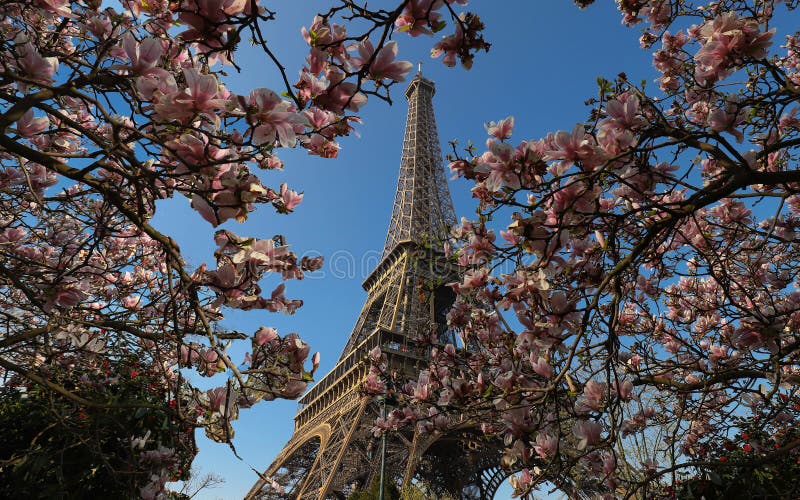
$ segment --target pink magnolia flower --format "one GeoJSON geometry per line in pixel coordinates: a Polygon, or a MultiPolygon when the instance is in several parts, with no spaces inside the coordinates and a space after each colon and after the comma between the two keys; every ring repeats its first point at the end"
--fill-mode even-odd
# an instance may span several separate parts
{"type": "Polygon", "coordinates": [[[541,432],[537,434],[533,447],[539,457],[546,459],[550,458],[554,455],[558,448],[558,437],[545,432],[541,432]]]}
{"type": "Polygon", "coordinates": [[[778,123],[778,132],[782,135],[786,135],[792,131],[800,130],[800,120],[797,116],[800,108],[794,106],[791,111],[782,115],[778,123]]]}
{"type": "Polygon", "coordinates": [[[156,500],[162,496],[167,480],[166,474],[157,475],[153,474],[150,478],[150,482],[141,488],[140,489],[140,493],[142,500],[156,500]]]}
{"type": "Polygon", "coordinates": [[[382,361],[382,351],[380,347],[381,346],[377,346],[375,347],[369,351],[368,356],[371,362],[376,364],[382,361]]]}
{"type": "Polygon", "coordinates": [[[708,210],[709,214],[719,219],[724,224],[740,223],[745,224],[749,223],[751,218],[752,212],[745,204],[740,201],[729,198],[725,198],[715,206],[708,210]]]}
{"type": "Polygon", "coordinates": [[[186,91],[175,91],[162,97],[154,107],[157,117],[165,121],[183,121],[196,115],[200,115],[205,117],[215,124],[219,124],[219,117],[217,111],[230,107],[230,102],[220,90],[216,77],[212,74],[202,74],[193,68],[186,68],[183,72],[187,85],[186,91]]]}
{"type": "Polygon", "coordinates": [[[190,345],[182,344],[179,351],[180,357],[180,362],[182,366],[191,366],[196,364],[199,360],[199,352],[196,348],[196,344],[190,345]]]}
{"type": "Polygon", "coordinates": [[[166,78],[168,72],[165,70],[156,66],[160,59],[163,53],[163,49],[162,42],[155,38],[145,38],[139,43],[130,32],[123,37],[122,45],[130,63],[129,65],[116,65],[111,68],[126,69],[135,75],[146,76],[154,76],[162,78],[166,78]]]}
{"type": "Polygon", "coordinates": [[[728,100],[725,104],[724,108],[715,108],[708,116],[708,124],[711,130],[715,132],[727,132],[734,136],[738,143],[742,143],[744,139],[742,131],[737,128],[746,120],[746,109],[734,100],[728,100]]]}
{"type": "Polygon", "coordinates": [[[258,159],[258,163],[259,167],[264,169],[271,170],[283,170],[283,161],[278,157],[274,155],[268,155],[262,157],[258,159]]]}
{"type": "Polygon", "coordinates": [[[504,119],[497,121],[499,122],[490,121],[485,127],[489,135],[494,137],[499,140],[503,140],[508,138],[512,135],[514,124],[514,116],[509,116],[504,119]]]}
{"type": "Polygon", "coordinates": [[[17,44],[16,48],[19,58],[17,61],[19,68],[23,74],[40,83],[49,84],[53,82],[53,76],[58,69],[59,65],[58,58],[54,57],[42,57],[33,45],[24,36],[17,37],[17,44]]]}
{"type": "Polygon", "coordinates": [[[219,387],[205,391],[209,401],[209,406],[212,411],[219,412],[225,416],[226,410],[227,394],[228,392],[226,387],[219,387]]]}
{"type": "Polygon", "coordinates": [[[278,338],[278,334],[276,329],[261,326],[255,333],[254,336],[254,341],[256,345],[261,346],[265,344],[269,343],[278,338]]]}
{"type": "Polygon", "coordinates": [[[0,244],[5,243],[16,242],[22,240],[28,233],[24,228],[16,227],[6,227],[0,235],[0,244]]]}
{"type": "Polygon", "coordinates": [[[330,82],[324,77],[317,76],[318,71],[314,71],[313,64],[312,65],[311,71],[305,69],[301,71],[300,79],[295,86],[298,90],[298,95],[302,100],[307,101],[314,99],[323,94],[328,87],[330,82]]]}
{"type": "Polygon", "coordinates": [[[607,385],[604,383],[598,382],[594,380],[588,380],[584,387],[584,394],[587,406],[595,410],[599,410],[602,401],[607,391],[607,385]]]}
{"type": "Polygon", "coordinates": [[[618,386],[616,380],[614,383],[615,388],[620,398],[621,399],[626,401],[634,398],[633,392],[634,388],[633,384],[630,380],[626,380],[621,383],[618,386]]]}
{"type": "Polygon", "coordinates": [[[647,16],[647,21],[652,25],[655,30],[664,27],[669,22],[672,11],[672,6],[670,2],[662,0],[657,0],[648,2],[650,5],[643,7],[640,14],[647,16]]]}
{"type": "Polygon", "coordinates": [[[735,12],[726,12],[706,22],[695,32],[702,46],[695,56],[696,67],[694,76],[702,83],[710,84],[722,79],[731,74],[736,67],[742,64],[745,57],[756,59],[761,59],[765,57],[776,29],[761,33],[758,21],[754,19],[742,18],[735,12]]]}
{"type": "Polygon", "coordinates": [[[446,66],[451,67],[455,66],[457,57],[460,49],[464,42],[463,30],[461,28],[460,24],[456,24],[455,31],[453,34],[445,36],[438,42],[434,46],[431,50],[431,58],[437,58],[444,53],[443,62],[446,66]]]}
{"type": "Polygon", "coordinates": [[[530,362],[535,373],[547,379],[552,378],[553,374],[553,368],[544,358],[536,356],[535,361],[533,351],[530,356],[530,362]]]}
{"type": "Polygon", "coordinates": [[[27,110],[17,122],[17,131],[20,136],[27,138],[33,137],[47,129],[50,124],[49,120],[46,116],[42,117],[34,118],[34,113],[33,108],[27,110]]]}
{"type": "Polygon", "coordinates": [[[303,141],[303,145],[308,151],[309,155],[316,155],[325,158],[337,158],[340,147],[340,145],[320,134],[312,134],[308,140],[303,141]]]}
{"type": "Polygon", "coordinates": [[[58,306],[64,308],[72,308],[80,303],[88,297],[88,282],[72,280],[63,282],[57,286],[55,290],[47,300],[46,309],[49,309],[53,306],[58,306]]]}
{"type": "Polygon", "coordinates": [[[679,88],[681,71],[685,62],[686,57],[682,50],[683,47],[689,40],[685,33],[680,31],[674,36],[667,30],[662,37],[662,48],[654,53],[653,58],[653,65],[662,75],[659,79],[661,89],[665,91],[674,91],[679,88]]]}
{"type": "Polygon", "coordinates": [[[284,312],[288,314],[293,314],[302,304],[302,300],[291,300],[286,298],[284,294],[285,288],[285,284],[281,283],[272,292],[269,299],[262,305],[261,301],[257,300],[253,302],[252,307],[266,308],[268,310],[272,312],[284,312]]]}
{"type": "Polygon", "coordinates": [[[501,418],[506,427],[508,433],[516,437],[521,437],[529,431],[533,425],[529,409],[525,407],[521,408],[513,408],[503,411],[501,418]]]}
{"type": "Polygon", "coordinates": [[[83,19],[82,28],[86,31],[92,34],[99,39],[102,39],[106,37],[111,33],[113,28],[110,19],[106,16],[98,13],[86,14],[86,18],[83,19]]]}
{"type": "Polygon", "coordinates": [[[500,236],[512,246],[515,246],[519,244],[521,236],[511,231],[500,230],[500,236]]]}
{"type": "Polygon", "coordinates": [[[647,123],[641,113],[641,109],[639,99],[634,95],[625,93],[609,101],[606,105],[606,112],[608,116],[607,123],[617,128],[628,130],[633,130],[639,128],[647,123]]]}
{"type": "Polygon", "coordinates": [[[200,114],[205,114],[212,113],[217,110],[227,107],[229,103],[226,98],[229,94],[218,82],[216,76],[212,74],[203,74],[193,68],[188,68],[183,71],[187,86],[187,92],[191,99],[193,109],[200,114]]]}
{"type": "Polygon", "coordinates": [[[615,474],[617,465],[616,457],[611,453],[606,453],[603,457],[603,472],[608,475],[615,474]]]}
{"type": "Polygon", "coordinates": [[[208,201],[198,194],[194,194],[191,199],[191,207],[195,210],[207,221],[215,227],[219,225],[221,222],[217,216],[215,210],[208,202],[208,201]]]}
{"type": "Polygon", "coordinates": [[[727,359],[729,356],[729,351],[727,347],[721,346],[716,344],[709,347],[709,361],[712,365],[716,365],[720,361],[727,359]]]}
{"type": "Polygon", "coordinates": [[[289,380],[280,393],[281,397],[289,399],[294,399],[300,396],[306,388],[308,383],[300,380],[289,380]]]}
{"type": "Polygon", "coordinates": [[[384,383],[374,372],[370,372],[367,376],[363,383],[363,389],[369,394],[381,394],[385,392],[386,387],[384,383]]]}
{"type": "Polygon", "coordinates": [[[418,381],[414,386],[413,392],[413,396],[415,400],[422,402],[426,401],[430,395],[430,382],[429,378],[428,373],[424,372],[424,371],[420,373],[418,381]]]}
{"type": "Polygon", "coordinates": [[[310,46],[321,45],[327,45],[331,43],[333,39],[330,27],[326,19],[318,15],[316,15],[308,28],[304,27],[301,28],[301,33],[305,40],[310,46]]]}
{"type": "Polygon", "coordinates": [[[561,168],[554,174],[559,175],[568,167],[579,161],[583,162],[584,169],[591,170],[601,161],[599,152],[594,144],[594,140],[585,130],[582,124],[576,124],[571,132],[559,131],[553,136],[553,143],[554,149],[544,152],[543,159],[546,161],[560,160],[561,168]]]}
{"type": "Polygon", "coordinates": [[[465,273],[463,282],[457,287],[460,289],[466,290],[478,287],[484,284],[488,281],[488,272],[486,268],[481,268],[472,270],[465,273]]]}
{"type": "Polygon", "coordinates": [[[292,211],[302,200],[304,195],[300,194],[295,191],[288,189],[287,183],[283,183],[280,187],[280,194],[284,210],[288,212],[292,211]]]}
{"type": "Polygon", "coordinates": [[[344,81],[344,75],[339,72],[331,69],[326,75],[330,83],[326,91],[315,100],[315,104],[322,108],[338,114],[342,113],[345,109],[356,111],[367,102],[367,96],[361,92],[357,92],[357,86],[351,82],[344,81]]]}
{"type": "Polygon", "coordinates": [[[136,80],[136,89],[143,99],[149,101],[160,101],[160,97],[177,92],[178,88],[175,79],[171,73],[150,72],[148,75],[138,77],[136,80]]]}
{"type": "MultiPolygon", "coordinates": [[[[306,58],[307,67],[304,67],[301,71],[301,79],[295,86],[300,89],[299,95],[303,98],[308,98],[309,93],[306,89],[309,85],[310,82],[304,79],[302,75],[306,73],[310,75],[318,76],[324,72],[329,67],[328,58],[328,53],[318,48],[312,47],[309,52],[309,54],[306,58]]],[[[323,78],[317,81],[327,81],[327,79],[323,77],[323,78]]]]}
{"type": "MultiPolygon", "coordinates": [[[[509,483],[515,491],[515,495],[513,496],[518,496],[516,492],[524,492],[530,489],[532,485],[533,481],[533,477],[530,473],[530,470],[526,468],[521,471],[518,475],[512,475],[509,479],[509,483]]],[[[520,495],[523,493],[519,493],[520,495]]]]}
{"type": "Polygon", "coordinates": [[[303,111],[309,126],[311,128],[319,134],[324,136],[330,139],[336,136],[334,126],[339,119],[337,115],[329,111],[324,110],[317,107],[312,107],[303,111]]]}
{"type": "Polygon", "coordinates": [[[594,208],[594,203],[600,195],[600,190],[596,185],[592,191],[588,191],[582,182],[577,181],[571,183],[560,189],[553,195],[552,204],[552,210],[555,214],[547,214],[550,219],[546,222],[556,224],[558,223],[554,222],[566,211],[573,211],[586,213],[590,213],[594,208]]]}
{"type": "Polygon", "coordinates": [[[199,357],[199,371],[206,375],[212,375],[217,372],[218,365],[221,361],[220,356],[214,349],[209,349],[205,350],[198,351],[199,357]]]}
{"type": "Polygon", "coordinates": [[[222,160],[231,156],[230,150],[220,148],[213,144],[209,144],[209,137],[204,134],[182,134],[181,136],[166,143],[166,151],[178,160],[178,164],[174,169],[174,173],[181,174],[200,172],[212,175],[219,174],[224,167],[216,165],[222,160]]]}
{"type": "MultiPolygon", "coordinates": [[[[184,40],[199,42],[195,45],[198,51],[202,53],[208,52],[209,49],[221,47],[222,43],[221,37],[225,35],[231,27],[228,19],[243,13],[250,13],[252,2],[248,0],[184,0],[181,4],[181,11],[178,18],[183,23],[191,27],[178,35],[184,40]]],[[[224,63],[228,62],[224,56],[215,55],[213,60],[220,60],[224,63]]]]}
{"type": "Polygon", "coordinates": [[[411,0],[406,6],[404,12],[396,19],[395,24],[400,32],[407,32],[411,37],[416,37],[422,34],[430,35],[434,32],[429,28],[432,26],[436,27],[441,18],[441,14],[436,11],[444,5],[442,0],[411,0]]]}
{"type": "Polygon", "coordinates": [[[478,179],[485,180],[485,186],[489,191],[496,192],[505,186],[511,189],[519,189],[521,186],[520,175],[516,170],[516,166],[513,156],[514,150],[512,146],[508,144],[490,139],[487,143],[489,150],[478,158],[478,163],[474,168],[474,172],[482,175],[476,176],[478,179]]]}
{"type": "Polygon", "coordinates": [[[295,372],[299,372],[303,370],[303,365],[310,351],[310,346],[301,340],[296,333],[291,333],[285,337],[283,345],[283,353],[288,357],[290,369],[295,372]]]}
{"type": "MultiPolygon", "coordinates": [[[[301,28],[301,32],[305,40],[310,46],[315,47],[319,46],[324,47],[329,51],[329,46],[335,45],[346,37],[346,27],[341,25],[333,24],[329,24],[328,20],[316,14],[311,25],[307,28],[301,28]]],[[[339,46],[335,50],[342,50],[339,46]]]]}
{"type": "Polygon", "coordinates": [[[175,450],[171,448],[166,447],[162,445],[158,448],[153,450],[149,450],[145,451],[140,454],[140,458],[142,461],[154,463],[158,464],[165,462],[174,456],[175,450]]]}
{"type": "Polygon", "coordinates": [[[123,298],[121,302],[123,306],[128,309],[139,309],[141,305],[142,299],[141,295],[137,294],[133,294],[123,298]]]}
{"type": "Polygon", "coordinates": [[[579,439],[578,446],[578,450],[584,450],[589,445],[599,443],[602,430],[602,425],[600,422],[590,421],[580,421],[574,425],[573,430],[574,435],[579,439]]]}
{"type": "Polygon", "coordinates": [[[740,327],[735,330],[731,336],[731,344],[738,349],[748,349],[754,347],[758,347],[762,345],[764,339],[760,332],[753,328],[749,327],[740,327]]]}
{"type": "Polygon", "coordinates": [[[37,5],[44,10],[48,11],[57,16],[69,18],[75,18],[76,16],[70,9],[71,0],[35,0],[37,5]]]}
{"type": "Polygon", "coordinates": [[[374,47],[371,40],[367,39],[357,46],[359,57],[355,57],[351,59],[351,63],[355,68],[362,69],[369,63],[368,72],[370,77],[376,81],[388,79],[398,82],[403,81],[408,72],[412,69],[413,64],[407,61],[395,61],[398,50],[397,43],[393,41],[385,44],[376,55],[374,47]]]}
{"type": "Polygon", "coordinates": [[[243,13],[250,13],[252,4],[251,0],[223,0],[220,2],[217,0],[221,4],[223,12],[229,16],[236,16],[243,13]]]}
{"type": "Polygon", "coordinates": [[[297,113],[291,110],[291,104],[287,101],[282,100],[275,92],[269,89],[262,88],[251,91],[249,103],[252,109],[249,118],[255,127],[253,131],[253,143],[257,145],[267,144],[272,146],[276,141],[283,147],[295,147],[297,139],[295,129],[299,127],[300,131],[308,122],[305,115],[297,113]]]}

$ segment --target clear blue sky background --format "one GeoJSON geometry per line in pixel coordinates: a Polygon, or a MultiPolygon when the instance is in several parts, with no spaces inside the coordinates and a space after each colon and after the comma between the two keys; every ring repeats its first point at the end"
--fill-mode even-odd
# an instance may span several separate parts
{"type": "MultiPolygon", "coordinates": [[[[537,139],[554,130],[569,129],[588,115],[583,101],[597,95],[596,76],[612,77],[624,70],[632,81],[648,80],[648,86],[656,87],[650,52],[638,48],[639,29],[624,28],[612,0],[604,0],[582,12],[569,0],[473,1],[468,8],[479,13],[487,26],[486,39],[493,44],[489,53],[477,56],[473,69],[449,68],[428,56],[433,39],[398,36],[401,60],[424,61],[424,74],[438,84],[434,105],[443,152],[449,149],[447,141],[456,138],[463,145],[470,139],[481,148],[486,138],[484,123],[514,114],[516,125],[513,140],[537,139]]],[[[287,282],[287,297],[304,299],[305,305],[293,316],[256,312],[227,312],[225,325],[250,333],[261,325],[274,326],[283,334],[297,332],[322,356],[319,378],[332,368],[345,343],[366,296],[360,284],[374,266],[385,239],[398,172],[406,109],[402,84],[395,88],[393,107],[373,98],[362,111],[361,136],[342,139],[339,158],[331,161],[309,156],[302,150],[281,152],[286,171],[264,173],[264,183],[276,187],[283,181],[306,196],[294,214],[281,216],[266,208],[257,211],[246,224],[228,223],[222,226],[239,234],[265,238],[282,233],[298,254],[323,254],[328,261],[321,271],[303,281],[287,282]]],[[[296,403],[289,400],[264,403],[243,412],[235,425],[236,447],[244,462],[235,458],[227,446],[213,443],[198,435],[200,452],[194,464],[201,473],[212,471],[226,478],[223,487],[202,492],[197,499],[240,499],[257,479],[249,467],[265,470],[291,436],[296,403]]],[[[263,3],[278,12],[278,19],[265,30],[266,37],[294,80],[307,51],[299,31],[326,2],[276,0],[263,3]]],[[[188,207],[188,200],[172,200],[161,204],[156,224],[177,240],[193,265],[213,261],[212,228],[188,207]]],[[[282,91],[279,76],[264,56],[243,41],[238,60],[244,71],[226,80],[232,91],[243,93],[260,86],[282,91]]],[[[470,217],[474,209],[467,181],[459,180],[449,183],[457,215],[470,217]]],[[[511,498],[507,486],[496,498],[511,498]]],[[[269,291],[278,283],[274,279],[263,286],[269,291]]]]}

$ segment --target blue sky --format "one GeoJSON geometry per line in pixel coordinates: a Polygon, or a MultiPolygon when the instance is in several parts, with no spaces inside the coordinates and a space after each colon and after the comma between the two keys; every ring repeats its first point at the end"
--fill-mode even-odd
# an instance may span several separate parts
{"type": "MultiPolygon", "coordinates": [[[[468,8],[480,14],[487,27],[486,38],[493,45],[489,53],[477,55],[473,69],[448,68],[428,56],[432,38],[399,36],[400,59],[424,62],[423,73],[438,84],[434,105],[443,152],[449,150],[448,141],[456,138],[464,146],[470,138],[480,149],[486,137],[484,123],[514,114],[516,123],[513,141],[539,138],[551,131],[570,128],[588,115],[584,100],[597,95],[596,76],[611,78],[623,70],[632,81],[648,80],[648,87],[656,88],[649,52],[638,48],[639,30],[622,27],[614,2],[604,0],[582,12],[569,0],[511,0],[496,2],[474,0],[468,8]]],[[[301,255],[324,255],[328,261],[321,271],[303,281],[287,282],[287,297],[304,299],[305,305],[293,316],[256,312],[227,312],[225,325],[250,333],[261,325],[276,327],[282,335],[297,331],[321,355],[320,378],[335,364],[366,297],[360,283],[372,269],[385,240],[398,171],[406,109],[402,83],[394,89],[392,108],[374,98],[362,109],[361,137],[342,138],[339,159],[325,160],[310,156],[301,150],[280,152],[286,170],[263,175],[264,183],[276,187],[282,182],[306,194],[303,203],[289,216],[277,215],[266,207],[254,213],[246,224],[228,223],[222,226],[239,234],[264,238],[283,233],[294,250],[301,255]]],[[[296,403],[290,400],[265,403],[243,412],[235,427],[235,445],[244,462],[237,460],[226,445],[215,444],[198,435],[200,452],[194,464],[202,472],[212,471],[226,478],[224,486],[198,494],[198,499],[241,498],[257,479],[249,466],[263,471],[291,436],[296,403]]],[[[294,80],[307,50],[299,32],[323,2],[276,0],[263,3],[278,12],[278,20],[265,29],[266,37],[294,80]]],[[[156,224],[176,239],[192,264],[213,261],[212,228],[181,199],[160,204],[156,224]]],[[[238,61],[244,70],[226,80],[232,91],[242,93],[259,86],[281,91],[279,76],[265,56],[243,43],[238,61]]],[[[457,215],[470,217],[474,209],[467,181],[457,180],[449,183],[457,215]]],[[[496,498],[511,497],[506,488],[496,498]]],[[[265,290],[278,283],[267,281],[265,290]]]]}

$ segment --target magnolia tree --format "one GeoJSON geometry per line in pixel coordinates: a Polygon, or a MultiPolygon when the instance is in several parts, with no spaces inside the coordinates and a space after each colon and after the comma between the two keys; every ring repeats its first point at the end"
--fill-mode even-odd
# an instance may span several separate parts
{"type": "Polygon", "coordinates": [[[309,347],[293,333],[281,338],[272,327],[246,333],[219,325],[225,308],[293,313],[303,302],[285,297],[283,280],[298,279],[321,266],[321,258],[298,258],[280,238],[239,237],[227,228],[216,231],[215,263],[190,269],[175,241],[152,225],[159,200],[181,196],[212,226],[245,219],[258,205],[270,205],[279,213],[292,212],[303,196],[287,186],[267,187],[268,170],[283,168],[277,149],[299,147],[324,158],[337,156],[336,138],[349,133],[357,111],[370,96],[389,101],[389,88],[408,73],[412,64],[398,61],[393,32],[427,36],[451,26],[432,50],[451,66],[458,60],[468,67],[476,50],[485,49],[477,16],[455,10],[464,0],[418,0],[398,2],[391,8],[370,10],[366,2],[336,1],[301,31],[310,51],[297,79],[282,67],[262,34],[277,16],[257,0],[76,0],[8,0],[0,5],[0,129],[0,359],[3,423],[32,414],[24,435],[3,447],[0,472],[23,483],[33,476],[62,481],[66,474],[84,474],[74,487],[83,491],[122,492],[157,498],[170,478],[184,478],[195,452],[193,430],[200,427],[216,441],[231,442],[230,420],[261,399],[294,398],[304,390],[318,361],[316,355],[306,370],[309,347]],[[225,73],[237,70],[235,53],[243,38],[260,48],[284,81],[280,89],[257,88],[238,96],[225,87],[225,73]],[[201,391],[182,376],[187,371],[218,379],[218,387],[201,391]],[[81,468],[65,470],[64,459],[80,448],[81,468]],[[227,348],[239,344],[250,346],[245,359],[232,359],[227,348]],[[93,491],[87,485],[101,475],[114,484],[93,491]],[[355,34],[336,21],[357,27],[355,34]]]}
{"type": "Polygon", "coordinates": [[[800,170],[797,163],[800,152],[800,35],[775,31],[775,20],[791,27],[797,1],[747,1],[619,0],[624,25],[642,25],[641,47],[653,51],[658,90],[629,81],[623,72],[613,81],[599,80],[600,91],[585,122],[536,140],[512,142],[513,117],[487,125],[486,152],[454,150],[450,169],[475,183],[471,193],[479,200],[478,217],[455,230],[462,243],[452,255],[467,270],[462,281],[453,285],[458,299],[448,318],[463,344],[436,349],[431,366],[397,393],[403,406],[377,425],[385,430],[413,420],[425,431],[446,432],[450,422],[471,422],[506,445],[502,465],[518,473],[511,480],[520,495],[549,481],[574,495],[605,492],[608,497],[711,496],[732,490],[742,497],[796,497],[800,442],[797,427],[800,416],[800,170]]]}

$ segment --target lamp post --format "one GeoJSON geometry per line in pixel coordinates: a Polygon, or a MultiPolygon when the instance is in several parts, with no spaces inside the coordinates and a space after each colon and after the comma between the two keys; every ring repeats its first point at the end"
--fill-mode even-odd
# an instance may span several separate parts
{"type": "MultiPolygon", "coordinates": [[[[379,492],[379,500],[384,500],[384,490],[385,470],[386,448],[386,432],[384,431],[382,435],[381,442],[381,462],[380,469],[379,492]]],[[[382,408],[382,417],[385,422],[386,416],[386,404],[385,397],[381,395],[380,399],[382,408]]]]}

